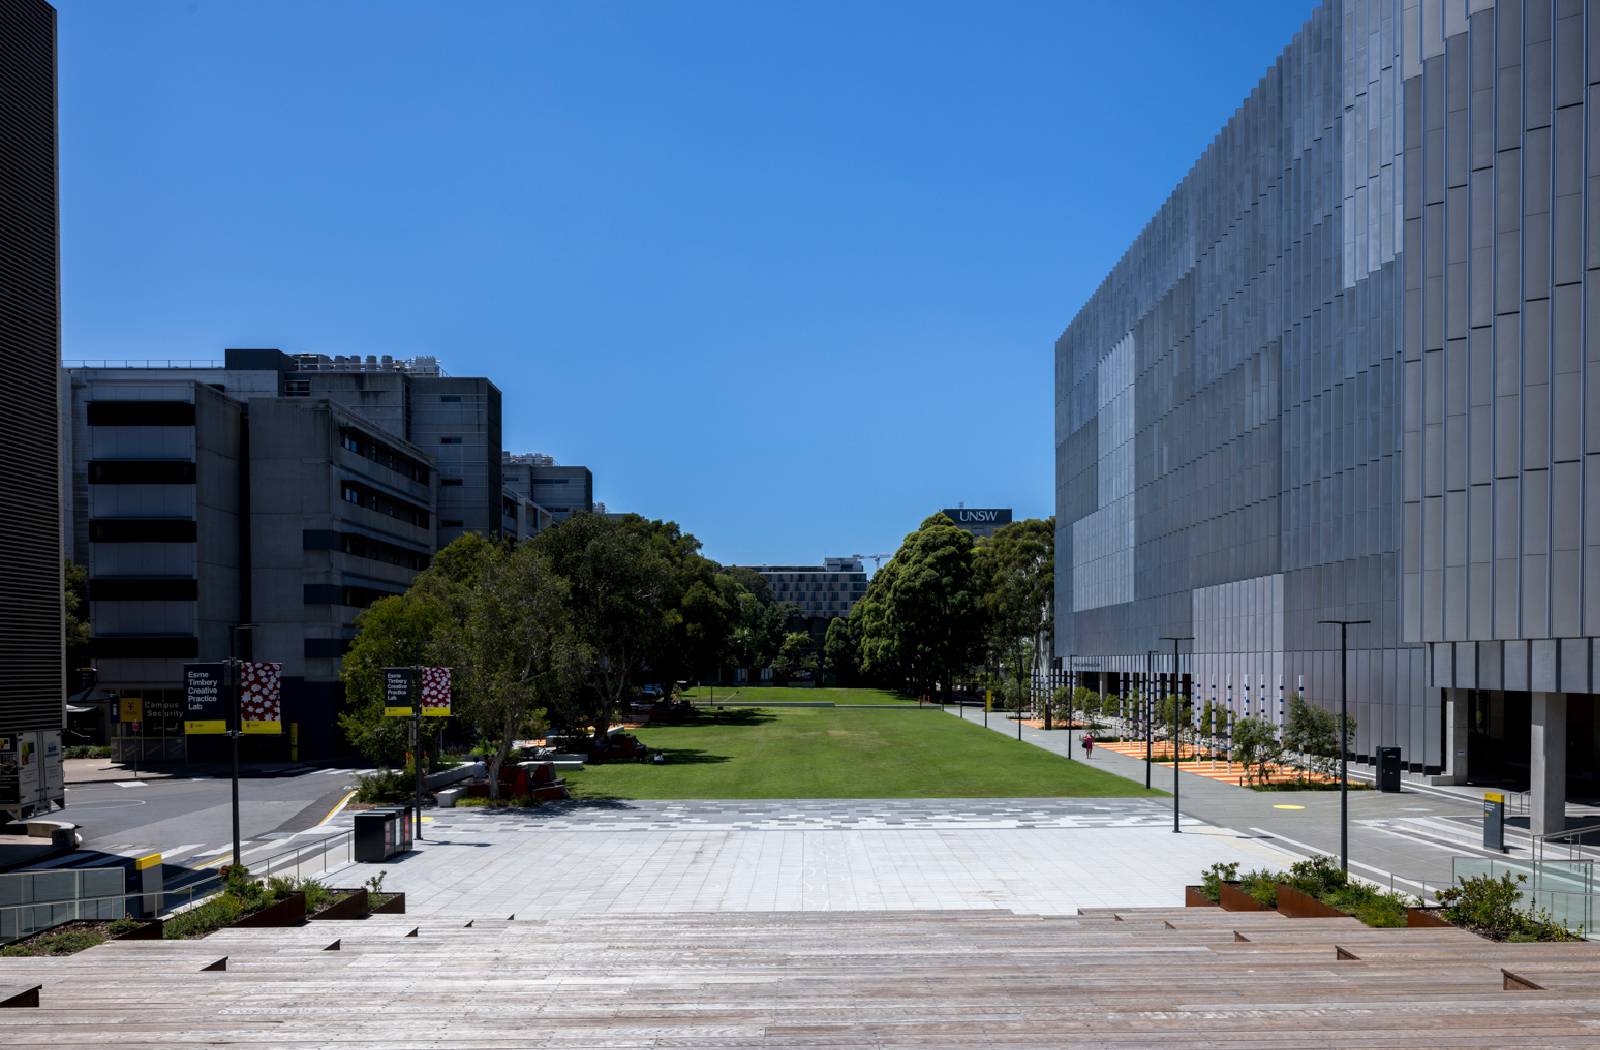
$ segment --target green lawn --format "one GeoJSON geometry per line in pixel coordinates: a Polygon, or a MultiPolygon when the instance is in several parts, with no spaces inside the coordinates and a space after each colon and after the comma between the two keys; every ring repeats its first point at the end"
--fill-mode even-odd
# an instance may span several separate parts
{"type": "Polygon", "coordinates": [[[932,710],[902,711],[838,708],[724,709],[717,724],[651,726],[636,733],[646,745],[667,754],[666,765],[603,764],[564,774],[575,798],[619,799],[1100,797],[1165,796],[1165,792],[1144,790],[1135,783],[932,710]]]}
{"type": "Polygon", "coordinates": [[[814,688],[774,686],[719,686],[713,689],[701,686],[682,693],[683,698],[698,702],[712,700],[734,702],[780,701],[797,702],[831,702],[840,706],[859,705],[916,704],[915,700],[888,690],[869,688],[814,688]]]}

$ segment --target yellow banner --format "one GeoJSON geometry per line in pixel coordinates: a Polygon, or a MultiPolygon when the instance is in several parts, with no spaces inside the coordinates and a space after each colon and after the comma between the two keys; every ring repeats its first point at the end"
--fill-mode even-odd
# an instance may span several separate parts
{"type": "Polygon", "coordinates": [[[188,721],[184,722],[186,735],[218,735],[226,733],[226,722],[220,721],[188,721]]]}
{"type": "Polygon", "coordinates": [[[448,717],[451,713],[451,707],[422,707],[422,713],[424,717],[448,717]]]}
{"type": "Polygon", "coordinates": [[[410,707],[386,707],[385,712],[386,716],[410,716],[414,710],[410,707]]]}
{"type": "Polygon", "coordinates": [[[243,725],[243,733],[248,735],[265,734],[277,735],[282,733],[282,721],[245,721],[243,725]]]}

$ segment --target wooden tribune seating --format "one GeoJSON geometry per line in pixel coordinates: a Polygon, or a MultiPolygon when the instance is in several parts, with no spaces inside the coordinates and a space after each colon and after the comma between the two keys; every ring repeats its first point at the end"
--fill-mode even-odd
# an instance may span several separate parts
{"type": "Polygon", "coordinates": [[[38,1047],[302,1046],[427,1046],[476,1050],[499,1046],[914,1047],[1330,1047],[1600,1046],[1600,948],[1590,944],[1494,944],[1457,929],[1373,929],[1343,918],[1291,919],[1277,913],[1174,908],[1092,912],[1068,917],[1017,916],[1005,911],[634,914],[535,921],[415,915],[313,923],[301,928],[222,931],[202,941],[117,941],[64,958],[0,958],[0,984],[40,984],[38,1008],[0,1010],[0,1044],[38,1047]]]}

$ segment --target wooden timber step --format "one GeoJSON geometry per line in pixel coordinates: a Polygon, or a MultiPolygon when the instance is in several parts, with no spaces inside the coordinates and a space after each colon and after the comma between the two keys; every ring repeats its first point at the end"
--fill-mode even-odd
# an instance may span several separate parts
{"type": "Polygon", "coordinates": [[[1103,910],[1072,917],[1017,916],[1004,911],[593,916],[545,922],[469,916],[376,916],[355,920],[322,920],[297,928],[230,930],[193,942],[113,942],[64,958],[0,959],[0,985],[28,980],[40,986],[39,1008],[0,1011],[0,1043],[37,1047],[328,1046],[498,1050],[503,1047],[685,1045],[731,1050],[747,1047],[1038,1048],[1080,1044],[1170,1048],[1560,1047],[1600,1045],[1600,944],[1496,945],[1455,929],[1371,929],[1346,919],[1293,919],[1274,913],[1223,913],[1218,909],[1103,910]],[[201,969],[226,955],[226,970],[201,969]]]}

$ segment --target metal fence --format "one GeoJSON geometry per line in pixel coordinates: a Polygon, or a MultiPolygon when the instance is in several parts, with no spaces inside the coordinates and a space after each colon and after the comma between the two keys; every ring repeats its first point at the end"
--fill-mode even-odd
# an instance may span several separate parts
{"type": "MultiPolygon", "coordinates": [[[[126,875],[123,866],[107,867],[29,871],[0,875],[0,943],[8,943],[67,922],[114,920],[130,916],[168,914],[203,902],[223,887],[220,872],[212,872],[194,881],[155,893],[123,893],[126,875]]],[[[296,878],[316,874],[353,859],[353,828],[260,859],[243,858],[253,877],[291,874],[296,878]]]]}

